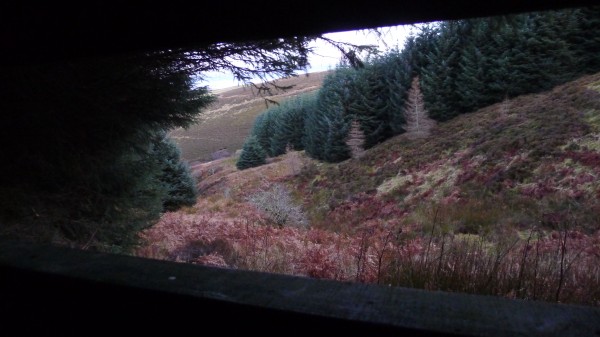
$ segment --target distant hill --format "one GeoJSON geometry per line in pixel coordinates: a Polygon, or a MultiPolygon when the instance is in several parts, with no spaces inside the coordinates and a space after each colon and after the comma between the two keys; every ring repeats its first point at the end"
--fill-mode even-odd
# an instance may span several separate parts
{"type": "MultiPolygon", "coordinates": [[[[454,291],[600,306],[600,151],[600,76],[599,72],[542,93],[520,96],[438,124],[428,137],[416,139],[405,134],[394,137],[368,150],[358,159],[351,159],[335,164],[322,163],[309,158],[302,152],[291,152],[269,160],[266,165],[240,171],[235,168],[236,157],[192,165],[200,193],[196,206],[164,215],[160,222],[143,233],[147,244],[136,253],[141,256],[231,268],[237,268],[358,282],[367,282],[435,290],[454,291]],[[281,213],[297,220],[281,219],[281,213]]],[[[226,126],[221,126],[219,135],[225,137],[226,126]]],[[[239,97],[233,92],[227,92],[228,99],[239,97]]]]}
{"type": "MultiPolygon", "coordinates": [[[[255,117],[267,109],[265,99],[257,95],[255,90],[251,87],[233,87],[212,91],[219,99],[201,114],[201,121],[186,130],[181,128],[171,131],[170,135],[177,143],[182,151],[182,158],[190,162],[202,162],[211,160],[211,154],[225,148],[230,154],[241,148],[252,127],[255,117]]],[[[279,102],[296,95],[313,91],[319,89],[328,71],[311,73],[305,75],[277,80],[276,83],[281,86],[295,86],[291,89],[277,92],[273,90],[273,95],[266,98],[279,102]]]]}

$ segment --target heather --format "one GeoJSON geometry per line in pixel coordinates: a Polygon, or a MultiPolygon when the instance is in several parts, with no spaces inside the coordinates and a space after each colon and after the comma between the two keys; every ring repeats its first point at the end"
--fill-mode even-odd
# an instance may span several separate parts
{"type": "Polygon", "coordinates": [[[303,151],[288,150],[285,154],[267,159],[267,164],[238,171],[235,158],[226,158],[190,167],[198,183],[199,198],[194,206],[164,214],[158,223],[141,234],[145,242],[135,255],[196,264],[385,285],[502,296],[512,298],[592,305],[600,305],[600,166],[599,125],[600,107],[600,73],[583,77],[545,92],[515,97],[435,125],[424,138],[402,133],[366,150],[358,157],[335,163],[326,163],[312,159],[303,151]],[[270,203],[263,193],[282,193],[287,196],[279,211],[300,214],[307,225],[282,222],[252,200],[270,203]]]}
{"type": "Polygon", "coordinates": [[[190,263],[394,286],[470,293],[595,306],[600,304],[600,179],[600,66],[596,56],[600,42],[597,35],[599,8],[592,8],[437,22],[421,25],[403,46],[344,60],[323,78],[320,89],[268,108],[256,117],[239,155],[192,166],[198,184],[199,198],[194,206],[163,215],[159,223],[140,234],[145,242],[137,251],[137,255],[190,263]]]}

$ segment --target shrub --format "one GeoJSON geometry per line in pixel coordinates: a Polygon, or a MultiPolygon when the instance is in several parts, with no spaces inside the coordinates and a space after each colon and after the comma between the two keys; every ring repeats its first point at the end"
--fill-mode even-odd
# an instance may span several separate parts
{"type": "Polygon", "coordinates": [[[227,158],[231,156],[231,153],[225,148],[224,148],[216,151],[211,154],[211,158],[212,160],[216,160],[224,158],[227,158]]]}
{"type": "Polygon", "coordinates": [[[288,190],[281,184],[275,184],[270,189],[253,194],[247,198],[247,200],[261,210],[265,212],[268,216],[277,226],[282,227],[288,225],[301,227],[308,226],[308,221],[300,206],[294,204],[288,190]]]}

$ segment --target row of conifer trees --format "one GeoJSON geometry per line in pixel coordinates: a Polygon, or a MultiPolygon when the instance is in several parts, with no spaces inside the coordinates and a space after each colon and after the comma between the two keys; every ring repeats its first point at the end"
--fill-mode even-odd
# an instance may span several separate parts
{"type": "Polygon", "coordinates": [[[284,153],[286,149],[305,150],[308,155],[316,159],[329,162],[338,162],[349,158],[352,152],[348,142],[357,133],[351,131],[353,123],[357,125],[364,136],[364,148],[369,148],[393,136],[415,128],[415,117],[428,116],[437,121],[444,121],[514,96],[542,91],[585,74],[600,71],[600,7],[585,8],[521,14],[508,16],[437,22],[420,26],[418,31],[407,39],[402,49],[393,49],[381,55],[371,54],[363,64],[341,64],[325,79],[321,88],[316,94],[306,94],[269,109],[257,117],[237,165],[241,169],[261,165],[267,156],[277,156],[284,153]]]}

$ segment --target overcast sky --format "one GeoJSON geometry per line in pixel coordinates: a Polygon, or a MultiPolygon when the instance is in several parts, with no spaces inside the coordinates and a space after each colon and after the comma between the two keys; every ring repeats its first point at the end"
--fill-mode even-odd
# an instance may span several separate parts
{"type": "MultiPolygon", "coordinates": [[[[405,39],[409,34],[411,30],[411,26],[394,26],[392,27],[383,27],[379,29],[381,36],[379,36],[373,32],[365,30],[355,31],[339,32],[324,34],[329,39],[341,42],[347,42],[355,44],[368,44],[377,45],[381,51],[395,47],[402,48],[405,39]]],[[[339,62],[341,56],[340,51],[326,42],[321,40],[313,41],[315,53],[309,56],[310,67],[307,72],[314,72],[323,71],[334,68],[339,62]]],[[[212,89],[218,89],[240,85],[229,73],[210,72],[205,74],[207,79],[200,85],[208,85],[212,89]]]]}

